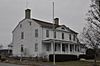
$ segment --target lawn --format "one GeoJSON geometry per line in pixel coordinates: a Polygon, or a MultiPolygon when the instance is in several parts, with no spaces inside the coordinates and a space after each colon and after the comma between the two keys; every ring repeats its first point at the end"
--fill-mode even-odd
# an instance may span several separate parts
{"type": "MultiPolygon", "coordinates": [[[[81,61],[67,61],[65,62],[56,62],[56,65],[59,66],[93,66],[93,62],[81,61]]],[[[41,62],[43,63],[39,63],[42,64],[54,64],[51,62],[41,62]]],[[[96,63],[99,64],[100,66],[100,63],[96,63]]]]}
{"type": "Polygon", "coordinates": [[[57,62],[56,64],[59,66],[92,66],[93,63],[89,62],[79,61],[69,61],[65,62],[57,62]]]}

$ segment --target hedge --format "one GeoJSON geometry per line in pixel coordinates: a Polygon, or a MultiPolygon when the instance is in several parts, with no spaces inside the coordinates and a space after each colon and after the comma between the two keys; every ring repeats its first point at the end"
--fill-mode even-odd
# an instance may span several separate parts
{"type": "MultiPolygon", "coordinates": [[[[70,55],[60,54],[56,54],[55,57],[55,61],[59,62],[62,61],[69,61],[78,60],[77,55],[70,55]]],[[[50,54],[49,57],[49,61],[53,61],[53,54],[50,54]]]]}

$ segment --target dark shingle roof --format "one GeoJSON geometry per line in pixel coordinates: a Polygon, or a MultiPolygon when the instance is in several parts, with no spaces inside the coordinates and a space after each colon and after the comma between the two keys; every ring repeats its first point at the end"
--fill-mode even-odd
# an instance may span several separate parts
{"type": "Polygon", "coordinates": [[[35,21],[43,27],[53,28],[51,27],[53,27],[53,23],[51,23],[43,21],[36,19],[31,19],[35,21]]]}

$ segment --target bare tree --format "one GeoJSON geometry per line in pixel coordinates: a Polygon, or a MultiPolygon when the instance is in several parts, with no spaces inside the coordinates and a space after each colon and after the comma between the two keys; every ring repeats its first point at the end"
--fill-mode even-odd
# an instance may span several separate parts
{"type": "Polygon", "coordinates": [[[100,0],[91,0],[90,9],[87,14],[87,19],[86,20],[88,23],[87,24],[83,29],[83,34],[82,32],[83,38],[83,42],[85,42],[89,47],[93,48],[95,52],[94,53],[95,58],[94,59],[94,66],[96,66],[96,56],[98,48],[100,44],[100,0]]]}

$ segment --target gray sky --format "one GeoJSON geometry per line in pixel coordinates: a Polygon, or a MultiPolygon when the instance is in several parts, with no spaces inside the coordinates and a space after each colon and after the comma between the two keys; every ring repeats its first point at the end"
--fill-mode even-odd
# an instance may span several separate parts
{"type": "MultiPolygon", "coordinates": [[[[60,18],[60,24],[63,24],[78,32],[78,33],[82,32],[82,29],[84,25],[86,16],[85,16],[89,8],[89,1],[91,0],[55,0],[55,16],[56,17],[60,18]]],[[[0,44],[4,44],[6,45],[10,43],[12,38],[12,31],[19,22],[20,21],[24,18],[24,11],[26,8],[26,0],[0,0],[0,44]]],[[[46,21],[52,21],[52,1],[54,1],[54,0],[28,0],[28,8],[31,8],[32,12],[32,18],[35,18],[46,21]]]]}

